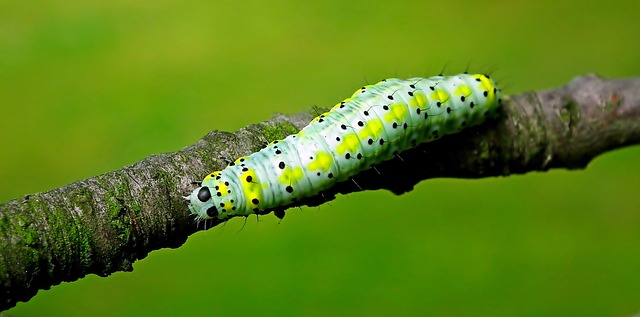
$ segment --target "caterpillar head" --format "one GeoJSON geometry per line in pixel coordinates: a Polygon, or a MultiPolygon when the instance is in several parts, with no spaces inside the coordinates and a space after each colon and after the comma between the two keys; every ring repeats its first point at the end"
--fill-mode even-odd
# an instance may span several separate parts
{"type": "Polygon", "coordinates": [[[198,219],[205,219],[218,218],[220,214],[220,210],[217,208],[220,202],[216,202],[211,194],[211,189],[207,186],[202,186],[197,188],[187,197],[186,197],[189,202],[189,208],[192,214],[195,214],[198,219]]]}

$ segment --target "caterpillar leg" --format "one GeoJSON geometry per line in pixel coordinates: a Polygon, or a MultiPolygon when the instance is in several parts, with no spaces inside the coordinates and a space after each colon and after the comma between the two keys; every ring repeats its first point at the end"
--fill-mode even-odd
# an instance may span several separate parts
{"type": "Polygon", "coordinates": [[[282,220],[284,218],[285,214],[285,210],[283,209],[277,209],[273,211],[274,215],[279,219],[282,220]]]}

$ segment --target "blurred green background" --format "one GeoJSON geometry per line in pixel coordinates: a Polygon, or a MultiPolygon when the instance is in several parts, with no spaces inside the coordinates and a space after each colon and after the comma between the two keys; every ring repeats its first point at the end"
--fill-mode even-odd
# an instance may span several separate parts
{"type": "MultiPolygon", "coordinates": [[[[294,113],[317,106],[331,106],[362,85],[387,77],[427,76],[465,71],[491,72],[507,94],[559,86],[577,75],[593,72],[609,77],[640,76],[639,5],[634,1],[535,1],[527,2],[437,1],[325,1],[311,4],[295,1],[30,1],[0,2],[0,176],[0,201],[49,189],[125,166],[152,154],[179,150],[214,129],[231,131],[269,118],[275,112],[294,113]]],[[[478,180],[426,180],[411,193],[397,197],[383,191],[349,194],[317,208],[292,209],[279,225],[274,216],[230,221],[227,225],[193,235],[182,248],[156,251],[134,265],[135,271],[102,278],[94,276],[39,292],[32,300],[6,312],[16,316],[127,316],[262,315],[341,316],[364,315],[497,316],[630,316],[640,311],[640,147],[631,147],[599,156],[585,171],[558,171],[478,180]]]]}

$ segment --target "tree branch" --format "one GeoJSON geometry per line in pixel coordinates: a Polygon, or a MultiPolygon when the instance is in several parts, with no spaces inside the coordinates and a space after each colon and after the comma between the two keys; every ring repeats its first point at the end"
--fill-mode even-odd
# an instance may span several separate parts
{"type": "MultiPolygon", "coordinates": [[[[211,132],[195,144],[177,152],[151,156],[130,166],[46,192],[25,196],[0,205],[0,310],[9,309],[18,301],[27,301],[40,289],[47,289],[64,281],[73,281],[91,273],[106,276],[117,271],[131,271],[133,262],[146,256],[150,251],[167,247],[175,248],[183,244],[189,235],[198,230],[182,196],[189,194],[194,187],[191,182],[225,166],[224,157],[233,158],[248,154],[260,148],[262,144],[296,132],[310,121],[312,114],[306,112],[288,116],[278,114],[268,122],[249,126],[235,133],[211,132]]],[[[387,189],[399,195],[410,190],[421,180],[438,177],[477,178],[545,170],[552,168],[582,169],[595,157],[605,151],[640,142],[640,78],[624,79],[602,79],[594,75],[577,78],[562,88],[505,97],[500,119],[418,147],[355,177],[361,189],[387,189]]],[[[301,204],[316,205],[333,199],[336,194],[361,191],[353,182],[345,182],[301,204]]]]}

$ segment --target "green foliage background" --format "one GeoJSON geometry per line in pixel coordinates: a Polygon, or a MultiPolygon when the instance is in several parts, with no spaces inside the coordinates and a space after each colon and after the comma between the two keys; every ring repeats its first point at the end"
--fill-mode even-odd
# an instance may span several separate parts
{"type": "MultiPolygon", "coordinates": [[[[577,75],[593,72],[609,77],[640,76],[639,5],[633,1],[530,1],[325,1],[312,3],[293,1],[86,1],[34,0],[0,2],[0,200],[5,201],[25,194],[43,191],[130,164],[152,154],[177,150],[192,143],[212,129],[231,131],[269,118],[274,112],[295,113],[314,105],[331,106],[363,84],[387,77],[426,76],[463,71],[491,72],[507,94],[562,85],[577,75]]],[[[226,226],[193,235],[182,248],[157,251],[135,265],[134,273],[117,273],[108,278],[89,277],[44,291],[6,313],[18,316],[89,316],[300,315],[304,316],[401,315],[460,316],[629,316],[640,311],[640,186],[640,148],[634,147],[608,153],[594,160],[585,171],[558,171],[478,180],[437,179],[421,183],[413,192],[399,197],[380,191],[347,195],[318,208],[291,209],[280,225],[273,216],[230,221],[226,226]]]]}

